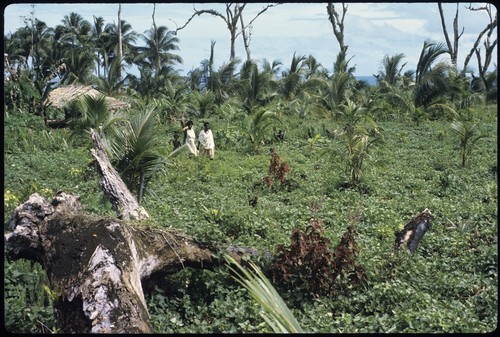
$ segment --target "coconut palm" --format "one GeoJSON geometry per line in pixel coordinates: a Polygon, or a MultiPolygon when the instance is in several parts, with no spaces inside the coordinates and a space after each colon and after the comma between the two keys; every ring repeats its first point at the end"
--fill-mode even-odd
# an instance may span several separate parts
{"type": "Polygon", "coordinates": [[[487,137],[487,135],[479,133],[477,130],[478,126],[477,124],[470,124],[466,122],[456,120],[451,123],[451,128],[458,134],[460,141],[460,153],[461,163],[462,167],[465,167],[467,161],[470,156],[472,149],[473,145],[479,140],[487,137]]]}
{"type": "Polygon", "coordinates": [[[180,118],[183,113],[188,110],[189,105],[188,98],[188,87],[180,85],[174,85],[169,81],[165,84],[164,90],[161,94],[161,97],[158,101],[158,106],[161,110],[160,117],[160,121],[165,122],[172,121],[180,118]]]}
{"type": "Polygon", "coordinates": [[[188,105],[194,113],[195,117],[200,118],[206,118],[213,114],[217,106],[216,101],[216,95],[210,91],[203,90],[201,91],[194,91],[191,93],[188,105]]]}
{"type": "Polygon", "coordinates": [[[178,63],[182,65],[183,59],[172,51],[179,50],[177,44],[180,40],[175,36],[174,32],[170,30],[165,26],[153,26],[152,28],[146,31],[141,36],[144,40],[146,45],[143,47],[139,47],[140,57],[138,63],[139,65],[151,68],[155,77],[159,78],[162,68],[170,67],[178,63]]]}
{"type": "Polygon", "coordinates": [[[401,63],[405,56],[403,53],[401,53],[391,56],[385,55],[382,60],[379,73],[375,77],[380,87],[385,91],[389,90],[397,85],[401,80],[401,73],[406,64],[406,63],[401,64],[401,63]]]}
{"type": "Polygon", "coordinates": [[[63,76],[61,80],[61,84],[68,84],[79,83],[84,84],[89,83],[93,80],[94,62],[94,53],[90,50],[83,50],[81,51],[69,50],[66,55],[64,59],[66,66],[66,71],[63,76]]]}
{"type": "Polygon", "coordinates": [[[299,93],[301,86],[303,78],[304,60],[306,60],[306,56],[297,56],[294,52],[290,66],[288,70],[282,72],[282,76],[279,82],[279,92],[286,101],[290,101],[299,93]]]}
{"type": "Polygon", "coordinates": [[[271,74],[272,80],[276,80],[277,79],[277,75],[281,66],[283,65],[281,61],[279,60],[274,60],[271,64],[268,60],[264,58],[261,62],[263,71],[271,74]]]}
{"type": "Polygon", "coordinates": [[[350,186],[357,186],[361,180],[365,166],[366,159],[369,159],[369,149],[375,145],[381,138],[377,124],[375,122],[367,112],[365,108],[356,104],[347,97],[346,103],[341,106],[343,127],[342,130],[335,131],[344,143],[346,163],[346,171],[349,176],[349,182],[350,186]]]}
{"type": "Polygon", "coordinates": [[[94,17],[94,24],[92,27],[92,40],[96,50],[96,64],[97,76],[100,77],[101,60],[105,60],[106,50],[106,41],[108,37],[106,32],[104,30],[105,20],[101,17],[94,17]]]}
{"type": "Polygon", "coordinates": [[[451,68],[447,63],[441,62],[436,63],[441,55],[447,53],[444,43],[436,43],[426,40],[424,43],[420,56],[415,74],[415,90],[414,97],[415,107],[421,107],[426,108],[430,106],[435,99],[448,93],[450,88],[448,78],[448,74],[451,68]]]}
{"type": "Polygon", "coordinates": [[[253,114],[254,109],[264,105],[269,102],[276,94],[275,90],[276,86],[276,82],[272,80],[271,73],[266,71],[259,72],[257,64],[252,61],[246,61],[240,71],[240,79],[238,85],[238,91],[244,108],[248,114],[253,114]]]}
{"type": "Polygon", "coordinates": [[[106,71],[105,77],[97,77],[96,82],[97,88],[102,92],[107,95],[112,96],[120,92],[121,88],[123,87],[125,82],[128,78],[127,77],[123,78],[120,77],[121,72],[120,71],[121,64],[117,57],[112,61],[107,72],[106,71]]]}
{"type": "Polygon", "coordinates": [[[117,132],[115,137],[109,142],[116,163],[115,166],[124,181],[131,191],[135,191],[139,204],[141,202],[148,183],[155,174],[163,171],[166,166],[166,162],[158,152],[160,142],[160,138],[154,129],[157,124],[156,108],[149,106],[144,112],[135,115],[117,132]]]}
{"type": "Polygon", "coordinates": [[[192,83],[192,87],[201,90],[207,90],[213,92],[215,96],[215,103],[220,106],[225,101],[229,98],[234,80],[233,77],[236,66],[240,61],[237,59],[232,59],[228,62],[221,65],[218,70],[214,70],[214,61],[215,41],[211,41],[211,46],[209,58],[201,61],[201,66],[198,71],[192,72],[191,77],[192,82],[196,79],[197,83],[192,83]]]}
{"type": "Polygon", "coordinates": [[[119,122],[123,122],[125,120],[124,116],[117,112],[113,113],[109,111],[104,95],[96,97],[85,95],[81,99],[70,102],[67,107],[66,110],[71,112],[67,116],[67,120],[71,130],[71,134],[70,139],[74,141],[77,140],[87,142],[91,141],[88,135],[89,129],[94,129],[103,139],[110,138],[116,131],[115,129],[119,122]]]}
{"type": "Polygon", "coordinates": [[[307,80],[313,77],[323,77],[327,75],[327,72],[319,62],[311,55],[309,55],[304,61],[305,70],[304,71],[305,75],[305,79],[307,80]]]}
{"type": "Polygon", "coordinates": [[[57,25],[55,29],[55,37],[58,42],[65,48],[74,49],[81,49],[89,46],[91,36],[92,28],[91,24],[86,20],[78,13],[73,12],[61,19],[62,25],[57,25]]]}
{"type": "MultiPolygon", "coordinates": [[[[133,30],[131,25],[127,22],[125,20],[121,20],[121,28],[122,40],[121,38],[123,57],[123,61],[128,65],[132,65],[137,56],[138,52],[137,48],[135,44],[139,35],[133,30]]],[[[116,51],[118,48],[119,39],[118,34],[118,29],[115,23],[106,24],[105,31],[107,38],[105,48],[106,52],[104,55],[106,60],[111,55],[116,55],[116,51]]]]}
{"type": "Polygon", "coordinates": [[[274,125],[279,122],[278,116],[275,112],[263,107],[255,110],[252,115],[248,116],[245,122],[244,130],[250,142],[250,147],[252,152],[257,152],[260,148],[263,143],[269,129],[274,125]]]}

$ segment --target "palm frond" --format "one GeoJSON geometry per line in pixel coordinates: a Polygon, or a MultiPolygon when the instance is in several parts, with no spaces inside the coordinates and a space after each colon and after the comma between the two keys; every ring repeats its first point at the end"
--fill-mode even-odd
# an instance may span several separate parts
{"type": "Polygon", "coordinates": [[[236,281],[244,287],[250,294],[262,307],[264,311],[261,315],[274,332],[279,333],[303,333],[301,326],[276,290],[260,269],[260,268],[250,261],[249,262],[251,270],[244,269],[235,259],[228,255],[224,256],[228,262],[228,267],[235,275],[236,281]],[[232,265],[236,266],[237,270],[230,266],[232,265]]]}

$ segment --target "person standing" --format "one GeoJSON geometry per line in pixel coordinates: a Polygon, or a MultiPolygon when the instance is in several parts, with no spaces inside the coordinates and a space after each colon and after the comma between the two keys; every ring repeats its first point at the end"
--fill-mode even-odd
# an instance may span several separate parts
{"type": "Polygon", "coordinates": [[[201,152],[202,154],[206,156],[212,160],[214,159],[215,147],[214,139],[212,131],[210,128],[210,123],[205,121],[204,125],[204,129],[200,131],[198,139],[200,144],[201,152]]]}
{"type": "Polygon", "coordinates": [[[181,145],[181,143],[179,139],[179,135],[176,131],[173,136],[172,144],[173,146],[173,150],[174,150],[178,149],[181,145]]]}
{"type": "Polygon", "coordinates": [[[193,122],[190,120],[184,125],[181,120],[181,123],[183,127],[185,142],[189,150],[194,156],[198,156],[198,150],[195,143],[196,136],[195,131],[193,127],[193,122]]]}

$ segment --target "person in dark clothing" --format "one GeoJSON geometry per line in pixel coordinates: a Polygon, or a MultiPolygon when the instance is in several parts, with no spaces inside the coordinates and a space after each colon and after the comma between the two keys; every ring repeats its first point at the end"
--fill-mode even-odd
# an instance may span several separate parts
{"type": "Polygon", "coordinates": [[[173,150],[175,150],[181,146],[181,143],[179,139],[179,135],[178,133],[174,133],[172,142],[173,146],[173,150]]]}

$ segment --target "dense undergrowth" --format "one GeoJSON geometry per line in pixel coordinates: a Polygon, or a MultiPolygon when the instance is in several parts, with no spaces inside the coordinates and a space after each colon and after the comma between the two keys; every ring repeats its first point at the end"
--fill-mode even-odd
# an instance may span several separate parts
{"type": "MultiPolygon", "coordinates": [[[[150,215],[149,225],[181,229],[201,242],[216,245],[236,245],[255,248],[261,252],[256,261],[268,276],[278,244],[290,245],[290,235],[295,228],[305,229],[311,218],[319,219],[333,250],[350,224],[356,211],[360,212],[355,225],[358,254],[356,263],[364,268],[367,281],[356,286],[341,278],[335,295],[311,297],[305,287],[286,288],[276,287],[305,331],[336,333],[342,332],[467,333],[489,332],[496,329],[498,320],[497,225],[497,106],[480,106],[471,111],[480,122],[478,127],[489,136],[476,143],[466,166],[461,166],[458,140],[448,120],[421,121],[418,126],[406,120],[377,121],[384,139],[372,150],[359,188],[348,188],[340,142],[330,130],[338,127],[334,121],[317,117],[280,117],[287,136],[283,142],[269,140],[257,154],[250,154],[227,127],[227,120],[211,119],[217,147],[214,160],[191,158],[184,152],[170,158],[166,174],[155,176],[150,182],[142,203],[150,215]],[[410,219],[425,208],[429,208],[436,218],[414,254],[394,251],[395,234],[410,219]],[[275,181],[272,187],[265,183],[271,159],[271,147],[288,164],[287,185],[275,181]]],[[[67,130],[46,130],[41,120],[26,114],[6,117],[4,129],[4,223],[7,224],[12,211],[32,193],[37,192],[48,197],[60,189],[79,194],[88,212],[98,215],[114,215],[111,207],[100,191],[97,176],[90,164],[91,156],[87,148],[75,148],[69,143],[67,130]]],[[[272,332],[259,315],[261,309],[232,277],[227,269],[222,267],[214,270],[184,270],[163,280],[147,298],[155,333],[272,332]]],[[[38,332],[52,329],[50,294],[42,269],[25,261],[5,262],[5,323],[10,332],[38,332]]],[[[170,135],[178,127],[177,123],[157,126],[165,136],[163,145],[157,150],[166,157],[171,152],[170,135]]]]}

